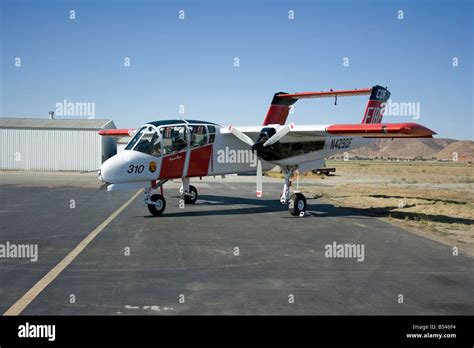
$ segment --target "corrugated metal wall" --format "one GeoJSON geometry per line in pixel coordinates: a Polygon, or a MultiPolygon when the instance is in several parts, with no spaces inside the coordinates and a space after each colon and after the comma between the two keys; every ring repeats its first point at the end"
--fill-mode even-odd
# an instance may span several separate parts
{"type": "Polygon", "coordinates": [[[118,143],[117,144],[117,153],[119,153],[123,151],[127,145],[128,144],[118,143]]]}
{"type": "Polygon", "coordinates": [[[96,130],[73,130],[53,129],[49,130],[37,129],[0,129],[0,169],[9,170],[68,171],[74,171],[98,169],[101,165],[102,153],[101,139],[96,130]]]}

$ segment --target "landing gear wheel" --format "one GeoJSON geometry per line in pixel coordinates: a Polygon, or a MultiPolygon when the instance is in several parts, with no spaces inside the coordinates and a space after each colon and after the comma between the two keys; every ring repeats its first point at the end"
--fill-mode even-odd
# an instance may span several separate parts
{"type": "Polygon", "coordinates": [[[150,197],[151,202],[152,201],[156,203],[154,204],[147,204],[150,213],[156,216],[160,216],[164,211],[166,207],[166,202],[164,197],[160,194],[155,194],[150,197]]]}
{"type": "Polygon", "coordinates": [[[305,212],[306,210],[306,199],[304,195],[300,193],[293,193],[288,202],[290,214],[294,216],[299,216],[301,212],[305,212]]]}
{"type": "Polygon", "coordinates": [[[189,188],[189,195],[185,195],[185,204],[194,204],[196,201],[198,197],[198,193],[196,188],[192,185],[190,185],[189,188]]]}

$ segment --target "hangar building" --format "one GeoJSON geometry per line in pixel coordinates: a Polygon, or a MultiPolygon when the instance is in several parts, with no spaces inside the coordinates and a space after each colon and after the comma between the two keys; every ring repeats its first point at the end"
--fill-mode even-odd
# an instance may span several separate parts
{"type": "Polygon", "coordinates": [[[117,146],[117,153],[119,153],[124,150],[127,145],[131,139],[130,137],[122,137],[118,138],[115,138],[115,139],[117,146]]]}
{"type": "Polygon", "coordinates": [[[72,119],[68,120],[62,119],[34,118],[0,118],[0,170],[62,171],[78,171],[99,169],[101,163],[116,153],[116,142],[111,138],[98,136],[98,131],[102,129],[115,129],[116,127],[113,121],[108,119],[72,119]]]}

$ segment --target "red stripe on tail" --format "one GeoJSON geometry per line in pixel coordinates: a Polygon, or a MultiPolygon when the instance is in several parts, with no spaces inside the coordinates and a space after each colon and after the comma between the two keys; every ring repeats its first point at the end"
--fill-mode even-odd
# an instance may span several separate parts
{"type": "Polygon", "coordinates": [[[291,98],[284,98],[284,96],[288,94],[283,92],[277,92],[274,96],[263,123],[264,126],[271,124],[275,124],[284,125],[289,114],[290,106],[294,104],[298,100],[291,98]]]}
{"type": "Polygon", "coordinates": [[[265,118],[264,121],[263,125],[273,124],[277,124],[284,125],[289,114],[289,106],[283,105],[270,105],[269,109],[265,118]]]}
{"type": "Polygon", "coordinates": [[[372,88],[371,94],[362,120],[362,124],[380,124],[382,121],[385,105],[390,96],[390,92],[385,88],[377,85],[372,88]]]}

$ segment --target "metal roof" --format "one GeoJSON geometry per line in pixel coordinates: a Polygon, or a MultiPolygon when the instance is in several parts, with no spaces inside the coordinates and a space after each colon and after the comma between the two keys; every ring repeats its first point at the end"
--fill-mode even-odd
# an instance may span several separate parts
{"type": "Polygon", "coordinates": [[[106,125],[110,128],[116,128],[114,122],[109,119],[60,119],[38,118],[0,118],[0,128],[21,128],[44,129],[69,129],[92,130],[96,130],[103,129],[106,125]]]}
{"type": "Polygon", "coordinates": [[[117,144],[128,144],[128,142],[133,138],[129,137],[119,137],[121,138],[116,138],[115,140],[117,144]]]}

